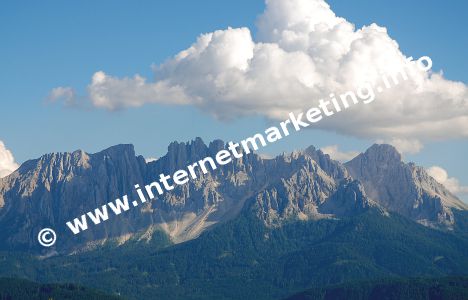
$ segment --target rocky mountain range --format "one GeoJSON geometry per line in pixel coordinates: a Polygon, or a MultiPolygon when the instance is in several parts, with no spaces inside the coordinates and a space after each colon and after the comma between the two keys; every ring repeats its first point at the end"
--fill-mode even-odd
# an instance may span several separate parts
{"type": "Polygon", "coordinates": [[[230,163],[175,189],[144,205],[138,207],[77,235],[73,235],[65,226],[66,222],[84,213],[126,194],[136,197],[133,184],[149,184],[161,173],[169,174],[207,156],[214,157],[217,152],[225,147],[224,141],[216,140],[207,145],[198,138],[188,143],[173,142],[169,145],[167,154],[155,161],[148,162],[141,156],[137,156],[132,145],[118,145],[94,154],[77,151],[70,153],[53,153],[25,162],[12,174],[0,180],[0,249],[30,251],[43,254],[66,253],[91,249],[110,241],[122,244],[130,239],[149,240],[155,231],[163,230],[174,244],[194,239],[215,225],[229,221],[248,211],[253,214],[267,226],[274,228],[293,220],[306,220],[335,219],[357,215],[373,207],[385,216],[390,212],[396,213],[426,226],[443,230],[452,230],[457,222],[455,211],[468,209],[467,205],[428,175],[424,169],[412,163],[405,163],[395,148],[389,145],[373,145],[365,152],[345,164],[341,164],[313,147],[265,160],[256,154],[248,154],[230,163]],[[58,241],[52,248],[45,249],[36,242],[37,234],[44,226],[56,229],[58,241]]]}

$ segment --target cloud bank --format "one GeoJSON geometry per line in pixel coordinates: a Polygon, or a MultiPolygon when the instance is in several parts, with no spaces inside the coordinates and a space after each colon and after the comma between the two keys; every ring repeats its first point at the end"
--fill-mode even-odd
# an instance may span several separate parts
{"type": "Polygon", "coordinates": [[[7,176],[16,170],[19,166],[15,161],[11,151],[8,150],[3,142],[0,139],[0,178],[6,177],[7,176]]]}
{"type": "Polygon", "coordinates": [[[455,194],[460,195],[468,195],[468,186],[463,186],[459,183],[458,179],[453,177],[449,177],[447,171],[444,169],[438,166],[433,166],[427,169],[429,175],[431,176],[440,183],[444,185],[448,190],[455,194]]]}
{"type": "MultiPolygon", "coordinates": [[[[319,99],[354,89],[365,82],[376,83],[383,74],[393,74],[402,69],[407,58],[400,50],[397,42],[388,35],[386,28],[373,24],[357,29],[352,23],[336,15],[324,0],[266,0],[266,9],[257,21],[258,36],[255,40],[248,28],[230,28],[200,35],[193,44],[154,69],[155,80],[150,81],[138,75],[131,77],[119,78],[100,71],[94,74],[84,97],[77,97],[75,90],[69,87],[58,87],[50,93],[50,100],[62,99],[68,104],[74,104],[78,98],[85,98],[93,107],[111,110],[123,109],[153,103],[160,104],[193,105],[219,119],[227,119],[250,115],[261,115],[273,119],[286,119],[289,112],[302,111],[317,104],[319,99]]],[[[425,141],[468,137],[468,89],[464,83],[447,80],[441,74],[421,71],[414,67],[408,80],[391,89],[378,94],[376,100],[370,105],[358,105],[338,116],[334,116],[318,123],[315,127],[355,137],[377,139],[398,143],[401,151],[418,152],[425,141]]]]}

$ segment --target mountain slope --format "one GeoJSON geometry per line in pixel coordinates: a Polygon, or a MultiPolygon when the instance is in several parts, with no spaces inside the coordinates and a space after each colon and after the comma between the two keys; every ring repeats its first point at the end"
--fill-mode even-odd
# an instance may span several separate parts
{"type": "Polygon", "coordinates": [[[420,225],[395,214],[383,215],[376,208],[352,217],[345,217],[340,220],[326,219],[312,222],[296,221],[286,223],[280,227],[269,227],[255,216],[255,209],[253,203],[240,217],[205,232],[197,239],[157,250],[151,245],[138,243],[100,249],[73,256],[60,256],[43,260],[32,257],[18,256],[0,260],[0,273],[5,274],[26,275],[33,280],[51,282],[74,282],[113,293],[119,293],[133,299],[277,299],[314,286],[323,286],[351,281],[401,276],[406,277],[467,275],[468,261],[466,254],[468,240],[420,225]]]}
{"type": "Polygon", "coordinates": [[[96,154],[88,154],[82,151],[76,151],[72,153],[56,153],[45,155],[38,159],[28,161],[21,165],[19,169],[9,176],[0,180],[0,203],[4,204],[0,211],[0,226],[5,229],[0,233],[1,249],[18,250],[33,249],[37,251],[42,249],[36,239],[37,233],[44,227],[53,227],[61,238],[59,249],[70,248],[88,241],[92,242],[107,238],[111,231],[113,236],[121,236],[134,231],[134,226],[142,221],[135,212],[129,212],[117,220],[109,220],[105,226],[94,228],[74,237],[66,228],[65,223],[79,215],[100,206],[111,199],[119,197],[130,187],[131,183],[143,181],[145,166],[144,157],[136,157],[132,145],[117,145],[96,154]]]}
{"type": "Polygon", "coordinates": [[[429,300],[444,299],[461,300],[465,299],[468,294],[468,277],[451,277],[445,278],[428,279],[426,278],[416,279],[389,279],[377,281],[363,282],[355,282],[327,287],[311,289],[297,294],[288,298],[288,300],[310,300],[333,299],[347,299],[351,300],[358,299],[419,300],[429,300]]]}
{"type": "Polygon", "coordinates": [[[28,300],[33,299],[41,300],[58,299],[80,300],[84,299],[91,300],[115,300],[124,299],[119,297],[110,295],[97,291],[70,284],[65,284],[61,285],[57,284],[39,284],[22,279],[6,278],[0,278],[0,299],[28,300]]]}
{"type": "Polygon", "coordinates": [[[441,228],[458,229],[465,226],[463,218],[457,223],[454,215],[462,215],[467,206],[431,178],[422,168],[401,161],[401,157],[395,149],[388,145],[375,145],[345,165],[338,162],[312,147],[289,154],[280,155],[272,159],[263,159],[251,153],[205,174],[200,174],[197,178],[123,214],[116,216],[77,235],[73,235],[64,224],[68,221],[127,194],[131,200],[138,197],[133,187],[135,183],[141,186],[156,181],[161,173],[170,175],[177,170],[206,157],[214,157],[218,151],[226,147],[223,141],[216,140],[207,145],[199,138],[187,143],[173,143],[169,145],[167,155],[147,164],[142,156],[136,156],[132,145],[118,145],[94,154],[82,152],[48,154],[38,159],[25,162],[17,171],[5,178],[0,179],[0,226],[4,229],[0,233],[0,250],[29,251],[48,256],[56,254],[89,250],[108,243],[122,244],[129,240],[147,240],[156,232],[161,230],[168,235],[172,243],[179,243],[197,238],[201,234],[212,227],[239,217],[243,208],[252,205],[255,214],[265,225],[276,227],[295,220],[316,220],[358,215],[374,207],[384,215],[390,212],[396,212],[422,224],[441,228]],[[37,243],[37,233],[44,227],[51,227],[56,230],[59,240],[52,248],[46,250],[37,243]]]}
{"type": "Polygon", "coordinates": [[[23,164],[16,172],[0,180],[0,250],[7,250],[0,255],[0,276],[24,277],[39,282],[72,282],[127,296],[132,299],[268,299],[285,297],[310,288],[361,280],[395,277],[410,277],[467,275],[468,213],[463,203],[425,173],[423,169],[403,162],[394,148],[387,145],[375,145],[344,166],[312,147],[268,160],[250,153],[172,190],[152,201],[90,229],[74,237],[65,227],[66,221],[125,194],[134,197],[133,184],[147,184],[155,180],[160,173],[169,174],[207,156],[213,156],[226,145],[220,140],[206,145],[200,138],[188,143],[171,143],[166,155],[151,163],[136,155],[131,145],[119,145],[94,154],[77,151],[72,153],[50,154],[23,164]],[[36,240],[37,231],[44,226],[54,226],[60,239],[49,251],[39,247],[36,240]]]}
{"type": "Polygon", "coordinates": [[[453,210],[467,210],[468,206],[451,193],[442,185],[428,175],[424,168],[419,167],[412,163],[407,164],[402,161],[401,156],[393,146],[375,144],[366,151],[345,164],[351,176],[363,183],[366,192],[370,198],[375,200],[382,206],[390,211],[399,213],[425,225],[437,227],[453,228],[455,221],[453,210]]]}
{"type": "MultiPolygon", "coordinates": [[[[74,237],[66,227],[65,222],[126,194],[137,199],[133,184],[145,185],[155,181],[160,173],[169,174],[207,156],[214,157],[219,150],[225,147],[222,141],[214,141],[207,146],[198,138],[189,143],[172,143],[168,148],[168,153],[157,161],[146,164],[142,156],[136,157],[132,145],[118,145],[95,154],[88,154],[81,151],[45,155],[39,159],[26,162],[16,172],[0,181],[0,225],[8,230],[1,232],[2,242],[0,249],[44,251],[36,242],[36,234],[44,227],[53,227],[62,239],[52,250],[63,252],[82,249],[117,239],[122,242],[136,235],[142,238],[161,228],[177,243],[195,238],[208,228],[220,222],[226,222],[238,216],[246,201],[258,201],[258,216],[270,224],[282,222],[290,218],[309,218],[316,219],[334,215],[331,204],[324,207],[325,215],[320,210],[323,205],[337,190],[348,176],[345,168],[322,153],[311,148],[305,153],[299,152],[288,155],[282,155],[270,160],[265,160],[254,154],[245,155],[228,164],[199,177],[182,186],[177,186],[173,191],[164,194],[153,201],[103,223],[74,237]]],[[[360,201],[367,201],[363,192],[360,201]]]]}

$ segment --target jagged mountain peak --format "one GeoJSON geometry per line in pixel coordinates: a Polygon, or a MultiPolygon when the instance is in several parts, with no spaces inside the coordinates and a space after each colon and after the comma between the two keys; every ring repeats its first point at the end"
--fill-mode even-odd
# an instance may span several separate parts
{"type": "Polygon", "coordinates": [[[126,154],[135,156],[135,152],[134,145],[132,144],[119,144],[107,148],[95,154],[103,154],[115,156],[116,155],[120,155],[124,153],[126,154]]]}
{"type": "Polygon", "coordinates": [[[184,142],[174,141],[169,144],[168,149],[168,153],[173,152],[177,152],[181,150],[179,149],[187,149],[202,150],[206,150],[207,146],[204,141],[200,137],[196,137],[196,138],[190,141],[184,142]]]}
{"type": "Polygon", "coordinates": [[[305,155],[317,162],[317,163],[323,170],[337,178],[345,178],[349,176],[349,175],[345,167],[339,162],[332,159],[329,155],[324,153],[320,149],[316,149],[314,146],[310,146],[304,150],[303,153],[305,155]]]}
{"type": "Polygon", "coordinates": [[[151,171],[158,172],[162,171],[173,172],[184,167],[188,164],[202,159],[210,154],[210,149],[200,137],[198,137],[193,140],[186,142],[173,141],[169,145],[167,149],[167,153],[156,161],[149,163],[150,169],[157,168],[151,171]]]}
{"type": "Polygon", "coordinates": [[[402,161],[402,157],[399,151],[393,146],[389,144],[374,144],[365,151],[365,152],[360,154],[353,159],[365,159],[373,163],[380,163],[378,164],[387,163],[398,163],[402,161]]]}
{"type": "MultiPolygon", "coordinates": [[[[62,245],[63,249],[90,242],[96,243],[107,239],[131,235],[152,228],[161,228],[176,242],[196,238],[209,227],[236,217],[241,214],[246,203],[255,204],[256,214],[268,224],[282,225],[284,221],[292,218],[307,219],[347,216],[358,214],[371,207],[377,207],[401,214],[426,225],[453,225],[455,221],[451,208],[465,209],[463,205],[452,205],[454,196],[434,180],[420,167],[404,163],[395,148],[389,145],[373,145],[364,153],[344,165],[312,146],[304,150],[282,155],[266,160],[253,153],[247,155],[190,181],[185,185],[178,186],[148,204],[85,232],[77,241],[62,245]]],[[[5,229],[4,236],[5,244],[24,249],[37,247],[35,231],[47,224],[63,225],[69,220],[126,194],[133,193],[133,184],[149,184],[157,179],[161,173],[168,175],[208,156],[214,157],[218,151],[227,147],[223,141],[216,140],[206,144],[200,137],[188,142],[174,142],[169,145],[167,154],[154,162],[146,163],[143,157],[136,155],[132,144],[115,145],[93,155],[80,150],[70,153],[51,153],[25,163],[13,174],[0,181],[0,226],[5,229]]],[[[59,234],[68,233],[64,228],[59,234]]]]}
{"type": "Polygon", "coordinates": [[[135,157],[135,152],[133,144],[118,144],[120,145],[115,145],[93,154],[88,153],[81,149],[76,150],[72,152],[54,152],[45,154],[36,159],[27,160],[17,169],[22,173],[40,166],[47,165],[55,165],[63,167],[67,165],[78,167],[82,167],[87,166],[91,158],[113,158],[117,159],[124,156],[129,157],[135,157]]]}
{"type": "Polygon", "coordinates": [[[428,175],[424,168],[417,166],[413,163],[406,163],[402,161],[401,155],[393,146],[385,144],[375,144],[366,151],[344,164],[352,177],[362,182],[368,195],[372,199],[388,210],[393,211],[417,221],[425,225],[437,227],[441,226],[451,228],[455,222],[455,218],[451,208],[466,209],[466,205],[444,187],[428,175]]]}

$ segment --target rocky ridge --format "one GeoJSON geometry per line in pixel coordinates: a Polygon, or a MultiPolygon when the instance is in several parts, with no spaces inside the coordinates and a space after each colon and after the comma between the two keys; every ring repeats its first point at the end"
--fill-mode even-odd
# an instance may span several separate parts
{"type": "Polygon", "coordinates": [[[249,154],[196,179],[165,194],[145,205],[140,206],[89,229],[74,237],[65,226],[66,222],[86,212],[94,209],[125,194],[135,198],[133,184],[147,184],[155,180],[160,173],[169,174],[207,156],[213,156],[226,145],[218,139],[207,145],[199,138],[188,143],[171,142],[166,155],[155,161],[147,163],[142,156],[136,156],[132,145],[118,145],[94,154],[77,151],[70,153],[57,153],[45,155],[38,159],[25,162],[19,169],[9,176],[0,180],[0,216],[2,249],[44,251],[36,241],[37,232],[44,227],[54,227],[60,240],[50,251],[68,252],[103,244],[110,240],[122,243],[129,239],[150,239],[154,230],[163,230],[177,243],[196,238],[213,225],[232,219],[246,211],[252,212],[268,226],[279,226],[290,219],[311,220],[356,215],[372,207],[377,208],[383,213],[396,212],[427,226],[450,229],[456,221],[452,209],[466,210],[467,206],[431,177],[421,167],[404,163],[396,150],[388,145],[375,145],[351,161],[343,165],[313,147],[289,154],[283,154],[271,159],[263,159],[255,154],[249,154]]]}

